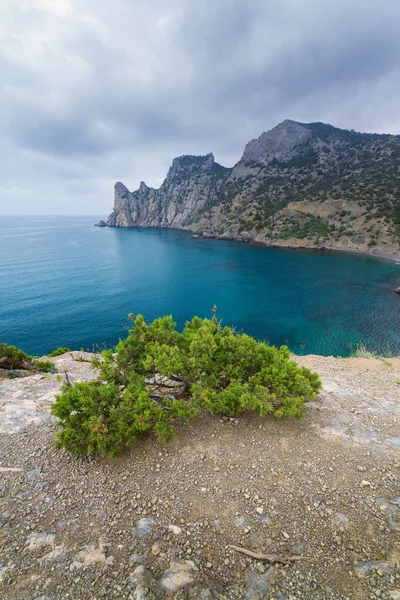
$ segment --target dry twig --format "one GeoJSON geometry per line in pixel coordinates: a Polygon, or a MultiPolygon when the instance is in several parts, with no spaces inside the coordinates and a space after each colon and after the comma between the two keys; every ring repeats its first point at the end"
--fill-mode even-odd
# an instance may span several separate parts
{"type": "Polygon", "coordinates": [[[287,558],[282,557],[276,554],[262,554],[253,552],[244,548],[233,545],[229,545],[228,547],[233,549],[241,553],[260,561],[266,561],[272,563],[277,563],[288,564],[299,561],[304,560],[301,556],[294,556],[287,558]]]}

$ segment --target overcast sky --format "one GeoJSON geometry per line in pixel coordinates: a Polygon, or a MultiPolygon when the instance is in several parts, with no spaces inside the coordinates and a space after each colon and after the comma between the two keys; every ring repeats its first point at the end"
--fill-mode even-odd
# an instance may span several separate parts
{"type": "Polygon", "coordinates": [[[107,214],[112,210],[114,181],[121,180],[131,189],[136,189],[141,181],[159,187],[175,155],[214,153],[218,162],[231,167],[240,157],[246,142],[288,118],[304,122],[323,121],[341,127],[363,131],[400,133],[400,0],[0,0],[0,214],[107,214]]]}

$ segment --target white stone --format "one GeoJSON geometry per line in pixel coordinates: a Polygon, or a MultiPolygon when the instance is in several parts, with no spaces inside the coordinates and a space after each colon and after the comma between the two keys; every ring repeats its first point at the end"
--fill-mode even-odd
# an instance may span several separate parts
{"type": "Polygon", "coordinates": [[[198,569],[192,561],[180,562],[182,561],[171,561],[170,568],[166,571],[161,580],[160,583],[161,588],[166,591],[172,593],[194,582],[196,578],[198,569]]]}

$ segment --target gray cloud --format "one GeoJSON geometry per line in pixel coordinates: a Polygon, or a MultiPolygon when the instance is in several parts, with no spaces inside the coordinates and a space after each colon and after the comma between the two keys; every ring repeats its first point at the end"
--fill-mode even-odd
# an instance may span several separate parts
{"type": "Polygon", "coordinates": [[[365,131],[400,132],[398,105],[400,98],[400,6],[397,0],[279,0],[137,0],[116,0],[111,4],[106,0],[3,0],[0,30],[0,95],[2,154],[0,160],[0,212],[107,214],[112,206],[112,185],[117,178],[133,189],[143,178],[149,185],[159,185],[176,154],[213,152],[222,164],[231,165],[239,159],[246,142],[288,117],[303,121],[327,121],[335,125],[365,131]]]}

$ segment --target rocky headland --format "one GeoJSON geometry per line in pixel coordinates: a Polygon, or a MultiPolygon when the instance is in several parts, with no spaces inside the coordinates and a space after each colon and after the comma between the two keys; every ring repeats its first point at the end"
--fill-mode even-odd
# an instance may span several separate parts
{"type": "Polygon", "coordinates": [[[305,124],[287,120],[247,144],[242,157],[233,168],[226,168],[217,163],[211,153],[204,156],[183,156],[175,158],[165,180],[159,189],[154,189],[141,182],[138,190],[131,192],[121,181],[115,184],[114,208],[106,223],[109,227],[146,227],[186,229],[201,237],[227,239],[274,246],[320,248],[359,251],[400,261],[400,136],[362,133],[340,129],[321,123],[305,124]]]}
{"type": "Polygon", "coordinates": [[[149,437],[136,444],[129,454],[115,461],[95,458],[76,458],[54,447],[56,424],[49,410],[66,372],[70,381],[89,380],[98,375],[90,366],[90,354],[72,352],[52,359],[59,374],[38,373],[15,379],[0,378],[0,593],[2,600],[186,599],[363,600],[369,599],[400,600],[400,359],[311,357],[293,357],[300,364],[319,372],[324,387],[302,421],[276,420],[249,415],[229,419],[207,416],[178,428],[177,438],[165,448],[149,437]],[[237,551],[233,546],[273,557],[272,561],[254,558],[237,551]],[[284,563],[294,556],[302,559],[284,563]]]}

